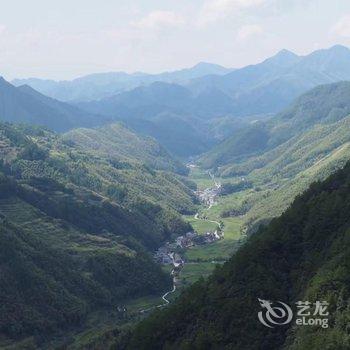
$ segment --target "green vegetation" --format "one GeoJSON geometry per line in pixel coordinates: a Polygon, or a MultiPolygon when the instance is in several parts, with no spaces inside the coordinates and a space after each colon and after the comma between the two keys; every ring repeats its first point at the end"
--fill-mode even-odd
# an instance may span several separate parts
{"type": "Polygon", "coordinates": [[[185,252],[185,257],[188,261],[197,262],[204,261],[202,262],[220,261],[224,261],[230,258],[237,247],[236,242],[237,244],[241,236],[240,230],[241,224],[240,220],[235,218],[224,219],[224,230],[225,234],[223,239],[208,245],[192,247],[185,252]]]}
{"type": "Polygon", "coordinates": [[[244,142],[239,139],[245,132],[238,133],[201,158],[201,163],[207,166],[216,168],[218,175],[225,178],[227,182],[237,183],[237,179],[243,177],[252,187],[250,191],[243,192],[246,196],[240,204],[233,200],[232,207],[227,209],[223,216],[238,216],[245,215],[244,225],[248,232],[255,232],[260,224],[264,224],[284,211],[296,196],[306,190],[312,181],[324,179],[333,172],[342,167],[350,158],[349,148],[350,140],[348,131],[350,124],[350,83],[345,82],[328,85],[320,86],[303,95],[286,110],[268,121],[256,123],[247,130],[244,142]],[[255,148],[256,132],[264,132],[267,138],[259,147],[255,148]]]}
{"type": "MultiPolygon", "coordinates": [[[[188,186],[189,182],[173,172],[158,170],[154,167],[161,157],[165,164],[178,164],[165,152],[157,150],[153,140],[138,140],[130,134],[129,147],[142,148],[142,152],[148,153],[149,164],[140,163],[136,150],[127,158],[117,153],[117,140],[113,152],[94,148],[85,143],[75,143],[72,137],[68,139],[39,128],[0,124],[0,257],[2,272],[0,279],[1,309],[0,321],[1,347],[24,343],[26,347],[36,348],[54,336],[59,345],[59,333],[63,331],[70,336],[61,340],[66,344],[74,342],[78,333],[82,345],[96,337],[99,329],[88,331],[90,316],[103,309],[115,310],[117,306],[129,303],[137,297],[158,298],[160,293],[171,288],[171,278],[153,260],[151,253],[165,241],[190,229],[189,225],[183,221],[178,212],[191,212],[195,208],[192,191],[188,186]],[[86,334],[81,333],[81,329],[88,329],[86,334]]],[[[112,316],[105,320],[115,324],[121,320],[112,316]]],[[[122,126],[115,126],[116,131],[122,132],[122,126]]],[[[103,316],[99,328],[103,330],[103,316]]],[[[114,147],[110,139],[110,147],[114,147]]]]}
{"type": "Polygon", "coordinates": [[[203,219],[197,219],[192,215],[188,216],[184,215],[186,216],[183,216],[184,220],[185,220],[190,223],[192,227],[197,233],[202,234],[214,230],[217,226],[217,224],[208,221],[203,219]]]}
{"type": "Polygon", "coordinates": [[[349,277],[350,265],[350,225],[349,221],[350,199],[350,163],[344,169],[329,177],[326,181],[314,183],[302,196],[297,197],[290,208],[279,218],[275,219],[266,227],[261,229],[226,263],[221,267],[217,267],[208,281],[200,280],[185,291],[177,301],[164,310],[156,312],[137,326],[130,339],[130,334],[125,338],[119,338],[117,349],[233,349],[248,350],[257,348],[268,349],[345,349],[350,347],[348,332],[350,285],[349,277]],[[291,305],[300,300],[314,301],[323,300],[329,302],[329,328],[313,327],[292,327],[292,322],[288,325],[272,328],[266,327],[259,323],[257,314],[261,309],[257,298],[269,300],[280,300],[291,305]]]}
{"type": "MultiPolygon", "coordinates": [[[[188,170],[152,138],[140,136],[120,123],[97,129],[75,129],[61,136],[39,127],[0,125],[0,297],[2,301],[0,317],[0,347],[8,349],[45,347],[143,349],[272,349],[299,350],[320,348],[349,349],[348,320],[350,241],[349,243],[350,164],[324,182],[311,183],[325,178],[345,165],[350,157],[350,83],[343,82],[319,87],[302,96],[288,109],[271,119],[236,127],[223,117],[222,125],[213,131],[218,136],[226,125],[235,130],[232,136],[199,159],[200,165],[211,170],[222,184],[221,196],[208,208],[199,205],[192,191],[214,186],[206,170],[193,166],[187,179],[188,170]],[[259,308],[257,298],[280,300],[293,304],[297,300],[326,300],[331,304],[330,329],[264,328],[255,320],[259,308]],[[180,274],[176,292],[170,295],[171,305],[141,322],[131,334],[129,326],[147,315],[139,310],[152,308],[162,303],[161,294],[171,288],[170,266],[159,267],[152,258],[153,251],[161,245],[192,229],[202,234],[220,228],[225,237],[211,244],[194,246],[181,253],[186,263],[180,274]]],[[[129,125],[159,139],[176,154],[184,156],[204,151],[215,141],[205,138],[214,119],[197,124],[197,116],[192,115],[186,120],[179,116],[175,97],[192,102],[187,89],[176,85],[156,83],[109,100],[104,114],[119,113],[114,109],[132,97],[133,108],[125,112],[145,110],[145,119],[129,120],[129,125]],[[149,99],[157,103],[161,94],[166,110],[163,114],[155,104],[147,109],[149,99]]],[[[65,130],[82,123],[73,116],[82,117],[81,111],[41,95],[27,87],[15,88],[0,80],[5,106],[17,103],[31,122],[42,121],[58,130],[65,130]],[[36,118],[35,107],[46,116],[52,112],[53,120],[36,118]]],[[[199,92],[196,99],[205,114],[206,96],[199,92]]],[[[94,125],[96,116],[87,114],[87,125],[94,125]]],[[[218,91],[217,102],[226,98],[218,91]]],[[[213,116],[220,112],[214,105],[213,116]]]]}
{"type": "Polygon", "coordinates": [[[97,129],[75,129],[63,135],[62,139],[68,143],[72,143],[82,149],[98,157],[103,156],[106,158],[117,158],[120,163],[127,162],[136,162],[143,163],[154,169],[171,171],[181,174],[187,174],[188,170],[183,164],[170,157],[166,150],[153,139],[149,137],[142,137],[136,134],[121,124],[116,123],[108,126],[97,129]]]}
{"type": "MultiPolygon", "coordinates": [[[[229,259],[241,244],[243,239],[241,235],[241,219],[229,217],[223,218],[221,214],[224,212],[227,205],[232,205],[232,202],[237,202],[243,192],[238,194],[216,198],[217,202],[209,209],[202,206],[198,209],[200,214],[198,219],[193,216],[184,216],[184,219],[188,221],[196,232],[201,234],[218,229],[217,221],[222,225],[225,233],[223,239],[207,245],[199,245],[189,248],[184,252],[184,256],[186,263],[180,274],[180,279],[182,286],[188,286],[195,282],[201,278],[207,278],[214,269],[216,264],[220,264],[229,259]],[[201,219],[204,215],[208,219],[201,219]]],[[[190,178],[197,183],[198,188],[204,189],[208,187],[212,187],[214,184],[208,173],[198,168],[192,168],[190,174],[190,178]]]]}
{"type": "Polygon", "coordinates": [[[200,279],[209,277],[209,276],[215,268],[216,264],[211,262],[200,262],[198,263],[192,262],[188,263],[187,262],[181,272],[181,282],[184,286],[188,286],[196,282],[200,279]]]}

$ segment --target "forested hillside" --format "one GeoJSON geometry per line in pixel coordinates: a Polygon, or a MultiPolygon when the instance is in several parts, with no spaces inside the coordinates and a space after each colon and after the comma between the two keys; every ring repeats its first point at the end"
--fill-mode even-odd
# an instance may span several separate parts
{"type": "Polygon", "coordinates": [[[275,219],[266,227],[261,229],[222,267],[218,267],[208,281],[200,281],[188,289],[175,303],[165,310],[156,312],[149,318],[138,325],[132,335],[121,340],[115,348],[140,349],[281,349],[348,349],[350,345],[348,333],[350,286],[349,276],[350,268],[350,223],[349,219],[350,187],[350,164],[323,182],[315,183],[302,195],[297,198],[289,209],[279,218],[275,219]],[[288,325],[269,328],[260,323],[257,316],[261,309],[258,298],[275,301],[282,301],[292,306],[298,300],[306,300],[312,302],[325,301],[329,303],[328,311],[329,329],[318,326],[297,326],[293,321],[288,325]]]}
{"type": "Polygon", "coordinates": [[[117,123],[96,129],[75,129],[63,135],[63,140],[68,143],[71,142],[83,150],[93,153],[97,156],[109,157],[113,157],[122,161],[143,163],[155,169],[170,171],[181,174],[187,174],[188,170],[181,162],[174,160],[162,146],[153,139],[149,137],[141,137],[134,132],[120,124],[117,123]]]}
{"type": "MultiPolygon", "coordinates": [[[[265,123],[255,123],[237,133],[205,155],[199,160],[202,165],[208,167],[214,167],[221,176],[231,178],[243,178],[253,183],[253,190],[248,193],[243,205],[246,215],[245,219],[248,230],[255,230],[261,222],[265,222],[282,213],[296,196],[307,188],[312,181],[324,179],[337,169],[341,168],[350,159],[349,146],[350,82],[341,82],[333,84],[321,86],[314,89],[298,98],[290,107],[265,123]]],[[[242,208],[235,208],[236,211],[242,211],[242,208]]]]}
{"type": "MultiPolygon", "coordinates": [[[[82,325],[90,312],[104,307],[115,308],[123,301],[140,296],[157,294],[170,287],[171,280],[154,262],[150,253],[165,241],[189,230],[190,226],[181,220],[178,212],[191,212],[194,208],[194,199],[188,181],[172,172],[159,171],[141,162],[131,153],[128,159],[102,149],[94,149],[43,129],[34,127],[0,124],[1,189],[0,194],[0,247],[0,257],[2,269],[0,283],[2,306],[0,318],[0,333],[8,340],[18,340],[27,336],[34,336],[32,344],[39,344],[50,334],[82,325]]],[[[143,153],[149,152],[149,159],[158,155],[151,152],[156,146],[152,140],[148,150],[144,139],[143,153]]],[[[164,157],[168,155],[163,152],[159,152],[164,157]]]]}
{"type": "MultiPolygon", "coordinates": [[[[261,122],[253,123],[242,131],[236,133],[201,158],[201,164],[207,167],[225,167],[225,170],[230,167],[230,163],[244,161],[250,156],[271,150],[289,140],[294,136],[302,134],[311,128],[320,125],[330,125],[341,120],[345,117],[350,114],[350,82],[341,82],[332,84],[319,86],[302,95],[298,98],[287,108],[266,122],[261,122]]],[[[229,174],[229,170],[225,172],[229,174]]]]}

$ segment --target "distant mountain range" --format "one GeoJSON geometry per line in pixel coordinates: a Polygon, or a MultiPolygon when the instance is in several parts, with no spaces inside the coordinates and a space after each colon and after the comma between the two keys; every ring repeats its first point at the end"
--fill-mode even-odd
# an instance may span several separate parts
{"type": "Polygon", "coordinates": [[[188,87],[198,94],[204,90],[213,89],[221,91],[234,100],[234,107],[231,112],[234,115],[245,115],[267,113],[274,113],[285,107],[289,102],[302,93],[318,85],[330,83],[342,80],[346,80],[350,79],[350,50],[343,46],[338,45],[327,49],[316,51],[306,56],[298,56],[288,50],[283,50],[276,55],[259,64],[248,66],[225,75],[221,77],[217,76],[204,77],[193,80],[188,87]]]}
{"type": "Polygon", "coordinates": [[[337,45],[327,49],[318,50],[306,56],[299,56],[287,50],[282,50],[274,56],[260,63],[237,69],[228,69],[218,65],[206,63],[200,63],[191,68],[158,74],[151,74],[139,73],[129,74],[122,72],[102,73],[89,75],[70,81],[56,81],[31,78],[27,79],[17,79],[12,82],[15,86],[26,84],[46,95],[64,101],[82,101],[103,100],[98,104],[92,103],[91,109],[100,109],[105,113],[116,115],[124,113],[119,109],[126,105],[131,112],[135,112],[134,97],[142,99],[136,106],[149,106],[148,110],[155,105],[162,105],[161,109],[177,107],[177,111],[185,111],[198,115],[202,115],[206,118],[219,115],[230,114],[235,116],[277,112],[297,96],[317,85],[350,79],[350,50],[343,46],[337,45]],[[152,86],[156,82],[161,82],[165,84],[152,86]],[[171,98],[171,102],[167,99],[163,100],[164,96],[171,98]],[[109,98],[120,93],[123,95],[109,98]],[[186,88],[181,90],[178,84],[186,88]],[[128,105],[131,98],[132,104],[128,105]]]}
{"type": "MultiPolygon", "coordinates": [[[[90,113],[100,114],[110,118],[123,120],[132,127],[136,127],[139,132],[154,136],[173,153],[183,156],[194,155],[202,152],[220,140],[213,137],[211,129],[208,125],[214,125],[217,118],[242,119],[237,125],[231,124],[228,132],[238,130],[243,119],[260,119],[276,113],[287,106],[294,99],[301,94],[318,85],[350,79],[350,50],[342,46],[335,46],[329,49],[316,51],[306,56],[298,56],[285,50],[259,64],[250,66],[222,75],[208,75],[190,80],[187,84],[183,85],[164,82],[155,82],[150,85],[138,87],[132,90],[122,92],[114,96],[95,101],[83,102],[76,105],[90,113]],[[189,147],[180,146],[185,134],[194,143],[189,147]],[[173,134],[172,140],[162,140],[160,134],[173,134]],[[178,126],[175,130],[173,124],[175,118],[178,126]]],[[[218,130],[219,135],[223,130],[218,130]]]]}
{"type": "Polygon", "coordinates": [[[181,157],[194,156],[208,151],[211,147],[253,120],[258,120],[273,115],[284,108],[299,95],[318,85],[346,80],[350,80],[350,49],[340,45],[316,51],[306,56],[299,56],[285,49],[261,63],[234,70],[211,64],[201,63],[189,69],[155,75],[116,73],[95,74],[77,79],[70,82],[57,82],[37,80],[15,80],[15,84],[27,83],[33,88],[52,96],[65,100],[82,100],[72,105],[44,96],[28,87],[28,85],[15,87],[4,81],[0,83],[0,98],[3,102],[0,111],[0,116],[3,120],[14,121],[25,121],[46,126],[57,131],[64,131],[76,127],[86,127],[102,125],[115,121],[121,121],[138,132],[155,138],[172,153],[181,157]]]}
{"type": "Polygon", "coordinates": [[[87,110],[106,115],[123,118],[148,118],[153,117],[157,114],[167,112],[197,116],[204,119],[208,119],[228,115],[235,116],[258,115],[277,112],[288,105],[293,99],[302,93],[318,85],[350,79],[350,50],[342,46],[335,46],[329,49],[316,51],[306,56],[298,56],[291,52],[285,50],[259,64],[245,67],[223,75],[208,75],[193,79],[186,84],[177,84],[165,82],[157,82],[150,85],[136,88],[99,101],[88,102],[79,105],[87,110]]]}
{"type": "Polygon", "coordinates": [[[58,81],[33,78],[25,79],[16,79],[11,82],[16,86],[27,84],[31,86],[38,91],[48,96],[64,101],[80,101],[93,100],[111,96],[122,91],[131,89],[143,85],[148,85],[156,81],[172,83],[185,83],[192,79],[201,77],[206,75],[213,74],[219,75],[230,73],[233,69],[226,68],[219,65],[202,62],[192,67],[176,71],[157,74],[136,73],[130,74],[123,72],[98,73],[85,76],[69,81],[58,81]]]}

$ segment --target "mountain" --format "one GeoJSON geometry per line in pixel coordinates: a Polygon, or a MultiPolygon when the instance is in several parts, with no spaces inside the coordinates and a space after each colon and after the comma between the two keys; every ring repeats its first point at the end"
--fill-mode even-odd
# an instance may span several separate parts
{"type": "Polygon", "coordinates": [[[299,97],[286,109],[272,118],[265,122],[255,122],[228,138],[222,143],[202,157],[201,164],[207,167],[224,167],[229,164],[256,154],[258,155],[265,151],[269,151],[289,140],[297,135],[301,135],[313,127],[317,127],[322,125],[329,126],[335,123],[339,122],[350,114],[350,82],[340,82],[320,86],[313,89],[299,97]]]}
{"type": "Polygon", "coordinates": [[[27,85],[16,87],[7,82],[2,78],[0,78],[0,120],[16,123],[25,123],[44,126],[59,132],[67,130],[79,126],[91,127],[102,123],[106,123],[108,119],[81,110],[73,106],[45,96],[37,92],[27,85]]]}
{"type": "Polygon", "coordinates": [[[119,349],[261,349],[313,350],[320,349],[346,349],[350,347],[348,332],[350,285],[349,277],[350,267],[350,221],[349,217],[350,189],[350,164],[323,182],[314,183],[303,195],[298,197],[287,211],[279,218],[274,220],[266,227],[261,229],[226,263],[222,267],[218,266],[212,276],[207,280],[201,280],[189,288],[168,308],[154,312],[149,318],[141,322],[132,332],[119,337],[114,348],[119,349]],[[311,324],[310,319],[319,318],[326,325],[298,325],[297,305],[298,301],[309,302],[311,315],[304,318],[311,324]],[[287,304],[291,311],[282,306],[276,314],[268,312],[261,303],[264,299],[273,303],[273,307],[281,307],[280,302],[287,304]],[[315,308],[317,302],[327,302],[326,312],[318,313],[315,308]],[[264,326],[258,318],[259,312],[262,317],[270,316],[273,323],[264,326]],[[294,312],[292,320],[286,317],[294,312]]]}
{"type": "Polygon", "coordinates": [[[185,87],[180,85],[161,82],[155,82],[148,86],[138,87],[130,91],[120,93],[114,96],[97,101],[83,102],[74,104],[79,108],[88,112],[102,115],[110,119],[119,120],[140,133],[154,137],[170,152],[181,157],[187,157],[201,153],[209,149],[217,141],[211,135],[208,125],[208,120],[212,121],[215,116],[225,116],[232,108],[232,100],[219,91],[204,91],[198,95],[194,95],[185,87]]]}
{"type": "Polygon", "coordinates": [[[165,149],[161,146],[152,138],[139,136],[129,129],[120,124],[112,124],[96,129],[82,128],[74,129],[63,135],[62,139],[66,142],[71,143],[86,151],[93,153],[97,156],[116,158],[122,162],[137,162],[142,163],[154,169],[165,170],[185,175],[188,173],[187,168],[180,162],[171,157],[165,149]]]}
{"type": "Polygon", "coordinates": [[[244,212],[246,226],[249,231],[254,231],[262,223],[268,222],[271,218],[281,214],[296,196],[301,193],[315,180],[322,180],[337,169],[343,166],[350,158],[350,140],[349,136],[350,124],[350,82],[341,82],[317,87],[300,97],[287,109],[268,121],[255,123],[243,129],[203,156],[199,162],[204,166],[217,169],[217,173],[224,177],[231,178],[242,178],[253,183],[254,190],[248,195],[241,208],[233,208],[232,212],[244,212]]]}
{"type": "Polygon", "coordinates": [[[274,79],[278,74],[282,74],[291,67],[300,62],[301,58],[290,51],[282,50],[274,56],[265,60],[257,65],[250,65],[234,71],[221,77],[213,75],[195,79],[189,83],[189,87],[194,91],[200,91],[209,87],[213,88],[214,87],[226,93],[227,95],[232,96],[242,91],[249,90],[257,87],[266,81],[274,79]]]}
{"type": "Polygon", "coordinates": [[[216,142],[215,139],[221,136],[216,136],[212,140],[208,130],[209,126],[205,125],[197,118],[186,118],[173,113],[161,113],[150,119],[128,119],[124,120],[124,123],[140,134],[148,135],[154,138],[172,154],[185,159],[190,156],[202,153],[206,151],[216,142]]]}
{"type": "Polygon", "coordinates": [[[113,310],[134,298],[155,295],[170,288],[172,279],[154,262],[152,255],[154,250],[172,237],[187,232],[192,228],[182,220],[180,213],[193,213],[195,209],[193,186],[187,179],[171,170],[183,171],[183,167],[169,156],[154,140],[138,137],[120,125],[113,125],[107,130],[78,129],[67,134],[59,135],[41,128],[24,125],[17,126],[0,123],[0,259],[1,263],[0,292],[2,303],[0,319],[1,349],[25,340],[27,348],[40,348],[41,344],[64,332],[69,335],[86,326],[89,317],[105,310],[113,310]],[[104,143],[100,143],[104,132],[106,136],[104,143]],[[128,141],[120,141],[124,134],[128,141]],[[157,170],[157,165],[164,170],[157,170]]]}
{"type": "Polygon", "coordinates": [[[11,341],[18,341],[29,336],[38,343],[33,348],[47,337],[62,330],[69,331],[84,324],[88,316],[92,312],[105,307],[114,308],[122,301],[130,298],[159,292],[155,285],[166,291],[171,282],[154,263],[151,257],[136,242],[152,242],[152,232],[144,229],[149,225],[156,226],[149,221],[138,223],[128,211],[92,193],[86,193],[85,197],[77,191],[46,179],[14,181],[2,174],[1,179],[0,211],[1,215],[0,259],[2,272],[0,278],[2,309],[0,318],[1,346],[11,341]],[[134,271],[130,275],[127,271],[134,271]]]}
{"type": "Polygon", "coordinates": [[[245,118],[247,123],[251,119],[261,120],[285,108],[294,99],[301,94],[318,85],[350,79],[350,50],[341,46],[335,46],[329,49],[316,51],[306,56],[298,56],[286,49],[258,64],[238,69],[226,74],[211,74],[191,79],[186,83],[169,83],[169,81],[158,81],[148,85],[140,86],[100,100],[80,102],[74,105],[90,113],[103,115],[107,118],[121,120],[139,132],[154,137],[172,153],[182,157],[194,156],[208,150],[216,143],[222,140],[213,137],[210,126],[215,125],[215,120],[230,118],[237,121],[237,125],[230,123],[230,130],[219,129],[217,135],[238,131],[245,118]],[[162,138],[161,133],[173,134],[170,140],[162,138]],[[186,138],[188,146],[184,147],[181,142],[186,138]],[[179,126],[173,129],[175,117],[179,126]]]}
{"type": "Polygon", "coordinates": [[[211,74],[225,74],[233,70],[218,65],[202,62],[190,68],[180,70],[171,72],[166,72],[158,74],[153,74],[137,73],[129,74],[122,72],[96,73],[85,76],[69,81],[58,81],[33,78],[25,79],[16,79],[11,82],[16,86],[26,84],[46,95],[62,101],[85,101],[105,98],[125,90],[129,90],[142,85],[148,85],[156,81],[172,83],[184,83],[192,79],[211,74]]]}
{"type": "Polygon", "coordinates": [[[350,50],[345,47],[338,45],[327,49],[319,50],[305,56],[298,56],[284,49],[276,55],[258,64],[245,67],[234,71],[223,76],[207,76],[192,80],[187,87],[192,91],[197,93],[205,89],[214,88],[219,90],[234,100],[234,107],[231,112],[234,115],[245,115],[269,113],[274,113],[287,106],[297,96],[318,85],[330,83],[350,79],[350,50]]]}
{"type": "Polygon", "coordinates": [[[206,120],[228,114],[234,107],[232,99],[217,89],[210,89],[204,90],[197,94],[192,93],[188,88],[178,84],[159,82],[155,82],[148,86],[138,87],[130,91],[123,92],[114,96],[96,101],[82,102],[74,105],[89,112],[96,113],[112,118],[131,119],[129,118],[146,119],[151,119],[161,113],[173,113],[180,116],[197,117],[206,120]]]}
{"type": "MultiPolygon", "coordinates": [[[[62,86],[66,86],[62,90],[70,96],[72,100],[81,100],[73,103],[79,110],[74,112],[80,117],[83,109],[88,115],[89,122],[83,124],[66,116],[66,129],[73,127],[99,125],[114,121],[121,121],[141,134],[152,136],[174,155],[185,158],[195,156],[208,150],[215,144],[221,141],[220,135],[227,135],[231,132],[237,132],[243,124],[247,124],[251,119],[261,120],[285,108],[294,99],[301,94],[318,85],[350,79],[350,50],[342,46],[335,46],[328,49],[316,51],[306,56],[299,56],[289,51],[284,50],[258,64],[231,71],[216,65],[201,63],[189,69],[155,75],[116,73],[97,74],[77,79],[71,82],[61,82],[62,86]],[[70,89],[70,85],[82,86],[96,96],[82,98],[76,97],[70,89]],[[238,122],[225,124],[231,128],[216,128],[215,136],[211,131],[216,119],[219,121],[229,118],[238,122]],[[116,82],[121,85],[116,88],[116,82]]],[[[51,87],[46,90],[40,85],[49,83],[35,80],[27,83],[52,96],[51,87]]],[[[46,100],[46,105],[52,106],[52,101],[57,109],[57,100],[46,100]]],[[[53,125],[55,130],[60,130],[61,126],[53,125]]],[[[60,113],[67,108],[62,106],[60,113]]],[[[45,125],[50,123],[39,121],[45,125]]],[[[75,111],[69,111],[69,116],[75,111]]]]}

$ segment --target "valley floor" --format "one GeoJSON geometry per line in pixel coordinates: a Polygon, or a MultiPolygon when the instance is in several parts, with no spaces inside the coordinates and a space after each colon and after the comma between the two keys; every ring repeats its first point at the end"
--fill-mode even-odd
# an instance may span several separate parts
{"type": "MultiPolygon", "coordinates": [[[[232,204],[236,199],[234,195],[222,197],[216,196],[213,203],[208,206],[203,203],[199,209],[198,215],[194,216],[185,216],[186,220],[190,222],[195,231],[202,234],[215,229],[219,223],[223,231],[223,238],[209,245],[205,245],[192,247],[185,252],[185,257],[186,263],[180,275],[180,279],[186,287],[200,278],[209,276],[217,264],[221,264],[230,258],[230,257],[242,243],[244,239],[241,230],[243,220],[239,217],[232,217],[222,218],[221,214],[225,209],[228,203],[232,204]]],[[[190,179],[196,182],[199,191],[215,187],[215,182],[220,183],[221,179],[212,179],[207,172],[197,167],[191,168],[190,179]]]]}
{"type": "MultiPolygon", "coordinates": [[[[228,260],[243,242],[245,237],[242,233],[243,217],[232,217],[222,218],[221,213],[231,206],[236,201],[240,201],[243,195],[242,192],[223,197],[216,195],[215,190],[216,186],[221,183],[221,179],[213,178],[208,172],[197,167],[191,167],[189,178],[197,184],[199,195],[205,191],[209,192],[213,190],[214,196],[207,198],[207,201],[199,206],[198,211],[195,215],[185,215],[183,218],[191,224],[195,232],[202,235],[208,232],[212,232],[216,230],[218,226],[222,227],[223,233],[222,238],[210,244],[196,245],[185,249],[182,255],[184,261],[184,265],[179,273],[176,283],[177,288],[175,292],[168,295],[167,299],[172,300],[180,294],[182,290],[201,278],[207,278],[212,272],[217,264],[221,264],[228,260]]],[[[138,307],[141,310],[151,310],[164,303],[161,297],[155,298],[151,296],[133,301],[130,305],[133,309],[138,307]]],[[[172,269],[171,265],[164,265],[163,269],[170,273],[172,269]]]]}

